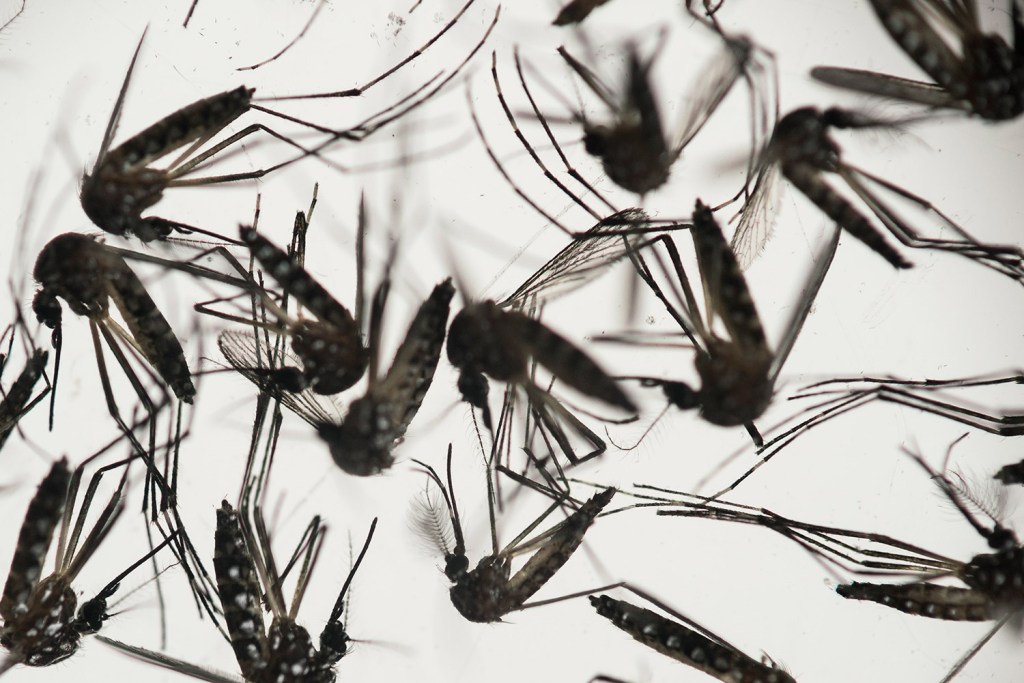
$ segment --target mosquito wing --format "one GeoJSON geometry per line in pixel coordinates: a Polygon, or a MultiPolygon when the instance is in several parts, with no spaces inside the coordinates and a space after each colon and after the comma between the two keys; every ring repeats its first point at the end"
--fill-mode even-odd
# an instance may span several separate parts
{"type": "Polygon", "coordinates": [[[327,397],[313,392],[307,388],[299,388],[294,392],[282,387],[281,375],[302,366],[298,360],[283,350],[277,350],[278,360],[274,361],[270,356],[267,348],[252,333],[230,330],[221,333],[218,337],[218,346],[231,367],[240,373],[261,390],[268,393],[309,424],[315,427],[325,424],[338,424],[341,420],[341,413],[336,404],[327,397]],[[287,365],[276,365],[283,360],[287,365]]]}
{"type": "Polygon", "coordinates": [[[731,246],[741,268],[746,270],[761,253],[773,234],[781,189],[780,177],[781,171],[780,165],[764,159],[757,175],[752,192],[743,206],[738,224],[731,241],[731,246]]]}
{"type": "Polygon", "coordinates": [[[634,208],[618,212],[591,227],[584,236],[571,242],[534,273],[524,281],[522,285],[502,302],[501,306],[519,306],[531,298],[553,299],[580,288],[600,276],[611,266],[629,256],[637,247],[635,238],[622,235],[623,230],[633,226],[647,226],[651,221],[643,210],[634,208]]]}

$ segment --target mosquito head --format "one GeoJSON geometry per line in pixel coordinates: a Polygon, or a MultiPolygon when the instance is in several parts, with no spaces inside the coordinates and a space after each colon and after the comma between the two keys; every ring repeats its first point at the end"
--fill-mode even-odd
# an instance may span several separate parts
{"type": "Polygon", "coordinates": [[[79,609],[75,620],[72,625],[80,634],[90,634],[98,632],[104,623],[110,616],[107,612],[107,600],[118,588],[120,584],[116,583],[93,598],[83,603],[79,609]]]}
{"type": "Polygon", "coordinates": [[[62,316],[62,308],[57,298],[46,286],[37,291],[33,299],[32,308],[38,321],[54,331],[60,327],[62,316]]]}
{"type": "Polygon", "coordinates": [[[321,633],[319,640],[321,656],[329,666],[333,666],[348,653],[348,646],[351,640],[345,629],[344,624],[339,621],[329,621],[321,633]]]}
{"type": "Polygon", "coordinates": [[[988,544],[991,548],[998,551],[1003,550],[1008,550],[1019,547],[1020,543],[1013,531],[997,523],[994,526],[987,538],[988,544]]]}
{"type": "Polygon", "coordinates": [[[445,558],[445,574],[452,583],[458,583],[467,574],[469,567],[469,562],[468,557],[464,554],[450,553],[446,553],[445,558]]]}
{"type": "Polygon", "coordinates": [[[487,417],[485,421],[487,427],[490,428],[489,414],[487,400],[489,389],[489,384],[486,376],[478,372],[463,371],[458,375],[457,386],[464,401],[484,412],[487,417]]]}
{"type": "Polygon", "coordinates": [[[700,407],[700,401],[699,394],[687,384],[682,382],[665,380],[659,383],[666,397],[670,404],[682,410],[690,410],[700,407]]]}

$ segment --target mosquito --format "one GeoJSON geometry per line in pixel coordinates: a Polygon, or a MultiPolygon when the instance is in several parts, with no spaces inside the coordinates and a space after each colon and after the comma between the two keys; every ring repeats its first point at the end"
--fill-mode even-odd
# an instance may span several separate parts
{"type": "MultiPolygon", "coordinates": [[[[88,318],[100,379],[109,413],[137,452],[146,462],[152,479],[146,490],[154,486],[160,490],[160,510],[174,506],[178,449],[174,448],[173,472],[163,476],[150,458],[156,451],[156,421],[159,413],[167,404],[167,386],[179,402],[177,432],[181,430],[181,403],[192,403],[196,393],[180,342],[138,277],[126,263],[125,258],[143,256],[108,246],[93,237],[74,233],[65,233],[54,238],[44,247],[37,258],[33,273],[38,286],[32,305],[37,320],[53,330],[52,343],[56,353],[50,407],[50,423],[52,428],[62,345],[62,298],[74,314],[88,318]],[[149,448],[142,446],[122,416],[107,370],[104,347],[114,356],[146,413],[149,430],[149,448]],[[127,357],[126,345],[146,362],[142,367],[160,390],[161,400],[154,401],[127,357]],[[124,328],[111,317],[111,301],[125,323],[124,328]]],[[[206,268],[152,257],[143,259],[202,276],[242,286],[247,284],[206,268]]]]}
{"type": "Polygon", "coordinates": [[[507,171],[488,141],[478,117],[470,88],[466,89],[467,103],[476,132],[488,156],[498,171],[514,192],[547,221],[569,236],[579,240],[595,238],[597,232],[607,235],[611,234],[610,226],[618,226],[617,232],[623,235],[654,233],[689,227],[672,220],[652,218],[640,208],[619,209],[604,197],[590,182],[571,165],[533,98],[524,74],[522,62],[516,50],[515,61],[518,78],[536,116],[560,158],[566,172],[590,194],[598,198],[612,213],[608,214],[589,205],[568,187],[549,169],[521,130],[502,90],[497,67],[497,54],[492,52],[491,72],[497,98],[509,124],[524,149],[547,178],[572,201],[598,222],[587,231],[577,231],[569,228],[520,188],[507,171]]]}
{"type": "MultiPolygon", "coordinates": [[[[157,122],[116,147],[111,148],[130,79],[142,44],[141,39],[134,53],[108,124],[92,171],[84,175],[80,197],[83,210],[98,227],[118,236],[133,235],[145,242],[168,239],[172,232],[205,234],[223,240],[221,235],[190,225],[154,216],[143,217],[141,213],[156,204],[167,189],[188,186],[192,187],[256,179],[308,156],[315,156],[339,139],[359,141],[423,104],[454,78],[485,42],[498,19],[497,13],[482,39],[467,58],[450,73],[441,72],[412,94],[346,130],[333,130],[258,105],[254,99],[255,89],[243,86],[194,102],[157,122]],[[188,177],[222,152],[257,132],[269,135],[297,149],[299,155],[265,168],[238,173],[197,177],[188,177]],[[262,123],[251,124],[205,150],[200,149],[237,119],[252,109],[309,127],[328,136],[328,140],[308,149],[262,123]],[[152,164],[184,147],[184,151],[164,170],[153,168],[152,164]]],[[[475,0],[469,0],[456,17],[425,45],[391,69],[358,88],[331,93],[269,98],[264,101],[359,96],[410,62],[447,32],[475,0]]]]}
{"type": "MultiPolygon", "coordinates": [[[[635,44],[626,48],[627,75],[621,96],[603,82],[596,73],[562,47],[557,52],[589,90],[601,100],[612,114],[612,122],[605,125],[589,122],[581,111],[573,111],[573,118],[583,126],[585,151],[601,160],[605,174],[620,187],[642,196],[664,185],[670,176],[671,169],[684,149],[704,126],[737,82],[745,79],[751,92],[751,103],[754,110],[765,103],[757,92],[755,83],[766,70],[763,54],[748,38],[729,36],[714,26],[724,43],[723,52],[703,72],[705,76],[700,89],[691,100],[697,104],[686,109],[684,117],[671,135],[666,134],[650,78],[651,68],[660,48],[647,60],[642,59],[635,44]]],[[[756,115],[754,125],[763,135],[754,141],[754,152],[764,146],[765,135],[772,125],[767,111],[761,110],[759,127],[756,115]]]]}
{"type": "Polygon", "coordinates": [[[743,266],[748,265],[761,250],[771,234],[772,220],[768,213],[774,203],[780,173],[831,219],[898,269],[908,268],[912,266],[886,238],[875,222],[867,217],[828,182],[826,174],[835,174],[855,194],[893,237],[906,247],[952,252],[973,260],[1015,280],[1024,282],[1024,254],[1019,247],[982,244],[977,241],[938,209],[924,199],[843,160],[840,147],[829,135],[829,129],[852,129],[893,128],[896,122],[879,119],[858,112],[836,108],[822,110],[806,107],[792,111],[780,120],[768,145],[763,154],[752,194],[745,204],[732,244],[743,266]],[[935,214],[958,238],[949,240],[924,237],[897,215],[870,185],[874,184],[935,214]]]}
{"type": "MultiPolygon", "coordinates": [[[[46,350],[35,347],[30,338],[25,348],[27,358],[24,367],[7,389],[0,389],[0,449],[4,446],[11,433],[16,429],[21,418],[45,398],[51,390],[50,382],[46,375],[46,371],[49,355],[46,350]],[[46,386],[33,396],[33,392],[41,378],[46,386]]],[[[28,337],[27,331],[20,307],[16,307],[16,323],[9,328],[11,334],[6,354],[0,354],[0,376],[10,361],[14,340],[20,329],[23,338],[28,337]]]]}
{"type": "Polygon", "coordinates": [[[312,393],[301,380],[301,374],[290,373],[299,363],[281,368],[275,362],[281,356],[262,348],[258,338],[248,333],[228,331],[219,336],[218,345],[230,365],[263,390],[268,392],[313,427],[328,445],[336,464],[348,473],[363,476],[375,475],[394,464],[392,450],[401,440],[416,414],[431,383],[440,356],[449,304],[454,292],[449,278],[437,285],[417,311],[388,371],[382,375],[377,369],[380,339],[379,324],[373,323],[370,341],[371,379],[366,394],[350,403],[347,413],[342,417],[335,405],[312,393]]]}
{"type": "Polygon", "coordinates": [[[976,0],[872,0],[871,5],[885,29],[913,61],[931,78],[931,82],[912,80],[864,70],[835,67],[816,67],[811,72],[812,77],[824,83],[860,92],[938,108],[967,112],[992,121],[1002,121],[1015,118],[1024,112],[1024,25],[1018,0],[1008,1],[1013,34],[1012,48],[1000,35],[983,32],[976,0]]]}
{"type": "MultiPolygon", "coordinates": [[[[429,389],[439,360],[454,289],[449,278],[438,284],[418,309],[388,371],[379,371],[384,310],[390,289],[390,268],[396,253],[389,255],[387,269],[372,301],[365,347],[361,335],[363,312],[363,259],[366,222],[365,209],[361,204],[357,245],[356,318],[324,290],[301,266],[308,215],[300,221],[297,216],[293,253],[287,254],[252,231],[243,229],[243,239],[263,266],[276,278],[285,291],[316,314],[321,322],[291,325],[293,351],[299,357],[282,368],[279,362],[290,357],[281,350],[261,349],[260,338],[244,333],[229,331],[221,334],[217,342],[230,365],[316,428],[320,437],[327,442],[335,462],[347,473],[363,476],[374,475],[393,465],[392,450],[400,443],[429,389]],[[345,378],[344,388],[351,387],[370,366],[367,394],[351,402],[343,418],[334,405],[317,397],[327,385],[333,388],[339,383],[315,382],[319,377],[345,378]],[[295,330],[308,337],[304,341],[295,330]]],[[[255,327],[268,327],[259,321],[252,321],[255,327]]]]}
{"type": "Polygon", "coordinates": [[[0,616],[3,620],[0,643],[7,651],[6,659],[0,663],[0,674],[19,664],[35,667],[49,666],[65,660],[78,650],[82,636],[96,633],[108,618],[107,601],[117,590],[122,580],[175,539],[173,532],[160,544],[109,582],[96,596],[78,606],[78,599],[72,584],[106,538],[123,510],[122,496],[127,478],[127,465],[131,458],[102,467],[92,476],[77,516],[73,519],[73,511],[84,467],[105,451],[101,451],[88,459],[72,472],[65,457],[54,463],[30,503],[23,522],[0,604],[0,616]],[[86,517],[101,479],[106,472],[124,467],[124,472],[116,488],[91,528],[82,540],[86,517]],[[54,572],[41,579],[44,562],[58,526],[59,530],[54,572]]]}
{"type": "Polygon", "coordinates": [[[691,231],[705,297],[705,313],[702,317],[678,251],[671,239],[661,241],[672,265],[669,271],[658,253],[654,252],[655,262],[663,273],[674,273],[673,293],[681,308],[677,308],[662,288],[644,256],[639,253],[632,254],[640,277],[662,303],[697,351],[695,365],[702,384],[696,391],[686,383],[645,377],[627,377],[648,386],[661,386],[670,404],[684,410],[699,408],[702,419],[719,426],[744,426],[757,444],[762,440],[754,422],[767,408],[773,398],[776,380],[794,345],[834,257],[839,235],[837,229],[815,262],[800,299],[787,325],[777,351],[773,352],[768,345],[758,313],[741,270],[710,209],[697,199],[691,231]],[[714,329],[719,319],[729,338],[722,338],[714,329]]]}
{"type": "MultiPolygon", "coordinates": [[[[184,403],[191,403],[196,393],[180,342],[141,282],[119,253],[89,236],[66,232],[52,239],[38,255],[33,273],[38,286],[32,306],[38,320],[53,330],[52,341],[57,358],[53,377],[56,386],[62,342],[62,309],[59,299],[63,299],[74,313],[88,318],[102,384],[109,411],[124,433],[130,436],[130,430],[121,417],[108,377],[100,337],[128,378],[151,419],[155,419],[157,409],[129,362],[121,344],[127,343],[150,365],[163,383],[184,403]],[[111,300],[129,329],[124,329],[110,317],[111,300]]],[[[51,427],[53,416],[55,391],[51,396],[51,427]]],[[[156,437],[151,429],[151,440],[156,437]]]]}
{"type": "Polygon", "coordinates": [[[471,622],[487,623],[500,621],[509,613],[558,601],[574,596],[527,602],[570,558],[582,542],[586,532],[617,491],[613,488],[608,488],[596,494],[562,521],[531,539],[524,540],[549,515],[567,501],[562,495],[548,509],[503,549],[498,548],[494,520],[493,492],[490,467],[487,472],[492,544],[492,554],[483,557],[474,568],[470,569],[451,476],[452,448],[449,444],[447,459],[447,486],[431,466],[415,461],[437,488],[446,509],[440,509],[440,501],[427,495],[416,525],[432,538],[445,555],[445,574],[454,585],[449,589],[452,602],[461,615],[471,622]],[[511,569],[512,558],[530,552],[534,553],[513,576],[511,569]],[[454,539],[454,546],[449,550],[448,535],[454,539]],[[450,530],[451,534],[439,530],[450,530]]]}
{"type": "MultiPolygon", "coordinates": [[[[369,547],[378,520],[373,520],[365,542],[344,583],[316,647],[306,628],[297,623],[296,619],[327,530],[318,516],[310,522],[288,564],[285,574],[300,560],[299,574],[291,604],[285,599],[283,588],[284,575],[278,571],[267,530],[259,506],[254,509],[251,522],[224,500],[217,512],[214,561],[219,593],[230,638],[242,678],[248,683],[333,683],[336,679],[335,665],[347,654],[350,639],[341,620],[345,611],[347,590],[369,547]],[[269,628],[265,626],[262,604],[265,600],[272,615],[269,628]]],[[[216,673],[164,654],[101,637],[103,642],[138,659],[213,683],[237,683],[238,678],[216,673]]]]}
{"type": "MultiPolygon", "coordinates": [[[[488,401],[489,387],[488,378],[516,385],[525,392],[535,411],[541,411],[546,422],[554,424],[553,414],[565,419],[569,412],[553,396],[535,383],[531,371],[531,359],[540,364],[558,381],[605,404],[632,414],[636,412],[635,404],[607,373],[582,350],[529,314],[540,298],[565,293],[585,284],[628,255],[633,247],[625,238],[616,235],[598,236],[603,229],[615,231],[620,221],[601,222],[593,228],[595,239],[572,242],[559,252],[509,296],[500,302],[489,300],[468,303],[453,319],[448,331],[447,354],[450,363],[459,371],[458,387],[464,401],[481,411],[483,422],[488,429],[493,429],[488,401]]],[[[594,457],[605,449],[602,441],[596,451],[580,459],[569,451],[565,454],[573,464],[594,457]]]]}
{"type": "MultiPolygon", "coordinates": [[[[651,505],[678,506],[682,509],[659,509],[658,515],[708,518],[764,526],[794,541],[815,555],[841,568],[863,575],[912,575],[922,579],[907,583],[893,584],[861,582],[844,583],[837,586],[837,592],[844,598],[876,602],[907,613],[951,621],[997,621],[991,631],[961,657],[943,680],[949,681],[1005,623],[1024,609],[1024,575],[1021,568],[1024,551],[1014,532],[1001,524],[993,511],[965,487],[934,471],[917,454],[911,454],[968,522],[986,541],[992,552],[979,554],[966,561],[959,561],[885,535],[811,524],[788,519],[763,508],[754,508],[732,503],[711,504],[707,498],[692,496],[693,501],[661,499],[651,505]],[[967,587],[950,586],[931,582],[942,577],[955,578],[967,587]],[[975,508],[991,520],[991,527],[970,511],[975,508]],[[854,545],[859,541],[869,542],[869,547],[854,545]]],[[[665,488],[642,487],[668,493],[665,488]]]]}
{"type": "MultiPolygon", "coordinates": [[[[640,589],[625,584],[621,586],[674,617],[668,618],[658,613],[606,595],[589,596],[590,602],[600,616],[604,617],[642,644],[726,683],[759,681],[763,683],[796,683],[794,678],[766,656],[761,660],[754,659],[729,642],[640,589]]],[[[592,681],[617,681],[605,676],[597,676],[592,681]]]]}

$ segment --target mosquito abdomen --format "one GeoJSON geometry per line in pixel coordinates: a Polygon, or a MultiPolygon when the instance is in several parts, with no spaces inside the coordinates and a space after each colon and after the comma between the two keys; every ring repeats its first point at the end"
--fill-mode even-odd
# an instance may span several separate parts
{"type": "Polygon", "coordinates": [[[535,319],[516,311],[506,311],[507,327],[516,333],[536,360],[548,370],[555,378],[580,392],[630,412],[636,412],[636,407],[613,379],[579,348],[535,319]]]}
{"type": "Polygon", "coordinates": [[[996,619],[995,605],[990,597],[977,590],[918,582],[906,584],[881,584],[854,582],[840,585],[835,588],[838,594],[847,599],[872,601],[909,614],[951,621],[983,621],[996,619]]]}
{"type": "Polygon", "coordinates": [[[825,181],[818,170],[805,164],[794,163],[783,166],[783,171],[787,179],[791,182],[831,219],[888,261],[893,266],[900,269],[912,267],[865,217],[825,181]]]}
{"type": "Polygon", "coordinates": [[[15,617],[19,606],[25,605],[41,575],[42,567],[54,533],[65,508],[67,491],[71,476],[66,457],[53,464],[49,472],[40,484],[28,507],[18,538],[3,595],[0,599],[0,617],[6,623],[15,617]]]}
{"type": "Polygon", "coordinates": [[[232,647],[243,676],[248,680],[255,680],[265,666],[268,648],[261,608],[261,591],[254,563],[242,532],[238,514],[226,500],[217,511],[217,526],[215,536],[214,565],[219,595],[232,647]]]}
{"type": "Polygon", "coordinates": [[[928,25],[927,20],[909,3],[904,0],[871,0],[871,4],[885,29],[910,57],[941,86],[957,98],[966,98],[967,91],[957,56],[928,25]]]}
{"type": "Polygon", "coordinates": [[[0,403],[0,448],[2,448],[21,416],[31,397],[33,388],[45,371],[48,359],[48,352],[37,348],[28,360],[23,370],[15,380],[0,403]]]}
{"type": "Polygon", "coordinates": [[[562,522],[554,533],[528,560],[509,582],[505,600],[506,612],[518,609],[558,571],[571,557],[582,542],[586,532],[593,523],[598,514],[609,504],[616,492],[615,488],[610,487],[596,494],[562,522]]]}
{"type": "Polygon", "coordinates": [[[139,279],[123,260],[119,260],[118,268],[108,273],[112,286],[111,295],[144,356],[170,388],[177,398],[190,404],[196,393],[182,347],[171,327],[139,279]]]}
{"type": "Polygon", "coordinates": [[[732,683],[793,683],[794,679],[785,672],[752,659],[742,653],[712,640],[693,630],[651,611],[605,595],[588,598],[599,614],[638,641],[663,654],[706,673],[718,679],[732,683]]]}
{"type": "Polygon", "coordinates": [[[731,249],[710,210],[698,200],[693,216],[693,226],[690,231],[698,258],[698,263],[706,289],[710,290],[715,299],[714,305],[715,313],[721,317],[726,325],[732,341],[742,346],[759,350],[768,350],[762,325],[744,276],[731,249]]]}

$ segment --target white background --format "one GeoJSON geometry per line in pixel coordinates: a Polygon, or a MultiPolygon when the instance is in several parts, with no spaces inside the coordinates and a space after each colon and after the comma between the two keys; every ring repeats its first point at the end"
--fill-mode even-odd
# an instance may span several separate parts
{"type": "MultiPolygon", "coordinates": [[[[234,71],[272,55],[302,28],[314,5],[288,0],[249,2],[201,1],[189,29],[181,28],[188,2],[30,2],[22,16],[0,34],[2,148],[0,229],[10,249],[9,270],[28,314],[34,256],[56,233],[93,230],[77,204],[78,179],[93,162],[132,50],[149,25],[115,142],[197,99],[246,83],[261,96],[341,90],[368,80],[423,43],[456,12],[455,3],[427,0],[410,15],[407,3],[332,2],[294,50],[258,71],[234,71]]],[[[262,194],[261,230],[281,244],[319,181],[308,266],[343,302],[352,302],[354,226],[359,192],[365,192],[371,215],[370,282],[375,282],[389,235],[401,235],[401,257],[386,323],[391,350],[416,304],[451,270],[439,241],[445,235],[471,297],[502,297],[566,242],[564,237],[522,202],[496,173],[471,127],[466,100],[468,86],[488,137],[522,189],[576,231],[592,225],[523,154],[498,106],[488,68],[493,49],[513,112],[529,107],[515,80],[512,46],[575,102],[572,80],[553,49],[564,42],[584,56],[580,35],[548,26],[554,2],[507,5],[493,37],[461,79],[427,108],[359,146],[339,147],[331,157],[349,173],[306,161],[259,182],[169,192],[155,212],[229,234],[251,217],[257,191],[262,194]],[[395,168],[402,153],[421,154],[427,161],[395,168]],[[383,160],[385,170],[357,170],[383,160]]],[[[339,679],[373,681],[587,680],[598,672],[638,681],[707,680],[705,676],[639,645],[598,617],[584,599],[510,615],[502,625],[468,624],[450,605],[441,561],[410,530],[410,509],[426,483],[409,457],[442,466],[446,444],[455,444],[455,480],[472,563],[489,551],[484,475],[468,410],[454,392],[455,374],[443,358],[434,384],[392,471],[371,480],[344,476],[307,425],[289,414],[267,505],[280,556],[286,556],[312,514],[322,514],[332,527],[299,620],[317,635],[348,569],[348,533],[358,546],[373,516],[381,517],[377,536],[353,588],[349,632],[362,641],[338,667],[339,679]]],[[[932,621],[836,597],[835,578],[799,549],[762,529],[662,518],[642,510],[599,520],[576,556],[536,596],[544,599],[627,578],[757,657],[763,649],[802,681],[937,680],[989,625],[932,621]]],[[[797,411],[784,398],[806,382],[837,376],[889,373],[916,378],[1011,372],[1021,364],[1020,286],[957,257],[908,252],[916,268],[898,273],[855,240],[846,237],[779,385],[779,401],[760,422],[764,429],[797,411]]],[[[887,533],[962,560],[986,550],[984,543],[942,499],[901,447],[916,449],[937,466],[963,427],[879,403],[811,432],[740,488],[732,498],[807,521],[887,533]]],[[[941,120],[906,132],[839,136],[849,160],[928,198],[984,241],[1020,243],[1022,123],[941,120]]],[[[864,101],[814,85],[805,74],[815,63],[854,66],[919,78],[919,72],[882,30],[867,3],[727,0],[719,19],[777,54],[783,108],[864,101]]],[[[53,457],[79,460],[115,434],[101,397],[87,325],[67,312],[56,430],[47,434],[43,408],[28,416],[4,452],[0,565],[7,566],[25,507],[53,457]]],[[[216,509],[223,497],[235,501],[253,413],[253,388],[238,376],[214,375],[200,379],[191,436],[182,448],[181,505],[192,537],[210,563],[216,509]]],[[[618,487],[641,481],[691,491],[711,473],[705,492],[728,483],[755,461],[745,432],[711,427],[694,415],[671,411],[637,450],[610,452],[581,469],[578,476],[618,487]],[[738,450],[743,456],[722,470],[718,464],[738,450]]],[[[621,47],[631,39],[648,55],[660,27],[670,33],[653,75],[667,126],[679,118],[702,67],[716,53],[716,40],[668,1],[616,1],[594,14],[585,27],[600,71],[613,85],[621,75],[621,47]]],[[[738,188],[746,140],[746,101],[739,87],[674,169],[670,184],[646,198],[643,206],[662,216],[685,217],[697,196],[715,202],[738,188]]],[[[776,236],[748,276],[770,339],[776,340],[826,226],[820,211],[790,190],[780,203],[776,236]]],[[[494,3],[478,0],[451,32],[419,60],[359,100],[271,105],[337,127],[351,125],[462,59],[493,17],[494,3]]],[[[575,340],[628,328],[673,329],[654,303],[628,316],[625,272],[620,268],[591,287],[548,306],[544,320],[575,340]]],[[[174,568],[166,576],[170,655],[229,671],[237,670],[230,647],[196,613],[174,568]]],[[[200,355],[217,360],[216,324],[204,319],[195,332],[191,304],[204,295],[180,275],[139,268],[196,368],[200,355]]],[[[87,639],[80,654],[49,670],[8,672],[10,680],[182,680],[87,639]]],[[[75,583],[86,598],[145,550],[136,481],[122,522],[75,583]]],[[[156,590],[148,583],[119,605],[103,634],[140,646],[159,648],[156,590]]],[[[690,351],[643,351],[588,346],[616,374],[652,373],[694,381],[690,351]]],[[[981,482],[1022,453],[1015,441],[976,432],[956,448],[954,462],[981,482]]],[[[962,681],[1013,680],[1024,660],[1019,633],[1008,627],[967,666],[962,681]]],[[[584,152],[574,126],[553,126],[574,164],[621,208],[636,204],[636,198],[616,189],[584,152]]],[[[218,173],[243,171],[291,154],[274,142],[253,146],[213,167],[218,173]]],[[[499,522],[499,538],[508,541],[546,504],[538,495],[520,494],[499,522]]],[[[661,407],[658,393],[638,394],[645,406],[640,425],[612,428],[618,442],[633,441],[661,407]]],[[[1021,408],[1012,389],[961,394],[983,406],[1021,408]]],[[[523,115],[519,122],[553,170],[563,171],[535,121],[523,115]]],[[[531,79],[546,112],[565,119],[565,107],[531,79]]],[[[999,2],[983,21],[1005,32],[1008,20],[999,2]]],[[[295,128],[252,112],[234,126],[258,120],[294,133],[295,128]]],[[[120,596],[146,580],[142,570],[125,582],[120,596]]],[[[1,296],[2,321],[11,319],[9,297],[1,296]]],[[[587,114],[597,120],[604,112],[591,102],[587,114]]],[[[38,344],[49,336],[33,324],[38,344]]]]}

